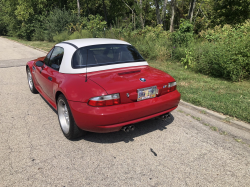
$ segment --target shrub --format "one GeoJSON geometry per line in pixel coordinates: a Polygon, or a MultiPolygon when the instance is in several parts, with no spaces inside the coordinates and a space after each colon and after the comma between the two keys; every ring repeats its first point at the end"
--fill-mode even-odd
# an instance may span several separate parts
{"type": "Polygon", "coordinates": [[[70,35],[68,31],[63,31],[62,33],[58,34],[53,37],[53,40],[58,43],[69,39],[70,37],[70,35]]]}
{"type": "Polygon", "coordinates": [[[185,45],[183,46],[188,46],[189,42],[191,42],[193,39],[193,25],[188,21],[190,20],[183,20],[182,18],[178,31],[171,33],[171,37],[173,45],[174,46],[180,46],[185,45]]]}
{"type": "Polygon", "coordinates": [[[86,18],[83,22],[84,24],[83,28],[89,31],[93,34],[93,38],[98,37],[99,37],[103,34],[104,30],[104,29],[106,26],[106,21],[101,21],[103,20],[102,16],[98,15],[90,15],[88,16],[89,22],[86,18]]]}
{"type": "Polygon", "coordinates": [[[49,15],[45,21],[45,30],[46,28],[45,35],[47,40],[49,41],[53,41],[53,36],[57,35],[57,34],[62,32],[66,30],[67,26],[71,23],[75,24],[78,22],[78,18],[77,15],[71,12],[64,9],[61,10],[61,9],[56,8],[52,11],[51,11],[49,15]]]}
{"type": "Polygon", "coordinates": [[[45,32],[44,33],[45,29],[44,20],[46,20],[46,17],[43,15],[39,16],[36,16],[36,18],[33,24],[34,32],[32,38],[32,40],[39,41],[44,41],[46,39],[45,32]]]}
{"type": "MultiPolygon", "coordinates": [[[[216,77],[220,77],[234,81],[240,81],[250,77],[250,33],[249,35],[250,27],[250,21],[246,21],[244,24],[236,26],[234,29],[231,25],[226,25],[223,27],[217,26],[213,29],[209,29],[200,33],[200,35],[203,40],[201,41],[196,40],[195,43],[191,42],[186,48],[186,55],[182,58],[182,62],[186,68],[188,67],[198,72],[216,77]]],[[[179,59],[182,54],[178,53],[183,49],[177,48],[175,57],[179,59]]]]}
{"type": "Polygon", "coordinates": [[[85,30],[81,30],[80,32],[78,31],[75,32],[69,36],[69,39],[74,39],[87,38],[91,38],[92,36],[92,35],[89,31],[85,30]]]}

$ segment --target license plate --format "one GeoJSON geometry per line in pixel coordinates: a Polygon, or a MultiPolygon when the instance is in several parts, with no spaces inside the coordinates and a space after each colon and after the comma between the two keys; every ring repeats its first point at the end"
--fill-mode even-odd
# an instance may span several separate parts
{"type": "Polygon", "coordinates": [[[136,90],[138,91],[138,94],[137,101],[139,101],[152,98],[156,97],[156,95],[158,91],[157,86],[152,86],[154,87],[149,87],[136,90]]]}

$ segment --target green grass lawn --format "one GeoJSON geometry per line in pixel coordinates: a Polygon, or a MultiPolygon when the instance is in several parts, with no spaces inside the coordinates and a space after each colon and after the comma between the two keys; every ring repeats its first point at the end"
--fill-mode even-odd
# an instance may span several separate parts
{"type": "MultiPolygon", "coordinates": [[[[214,111],[228,115],[250,123],[250,81],[237,82],[233,82],[218,78],[215,78],[200,74],[194,72],[183,68],[182,64],[175,62],[165,62],[149,61],[150,66],[160,69],[168,73],[176,79],[177,83],[177,88],[181,94],[182,100],[191,103],[195,105],[204,107],[214,111]]],[[[33,47],[48,51],[56,44],[52,42],[40,41],[26,41],[11,37],[8,38],[33,47]]]]}

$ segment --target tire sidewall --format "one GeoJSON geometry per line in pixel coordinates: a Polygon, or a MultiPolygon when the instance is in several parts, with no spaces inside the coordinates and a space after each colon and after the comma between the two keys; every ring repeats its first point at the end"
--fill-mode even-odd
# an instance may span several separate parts
{"type": "Polygon", "coordinates": [[[35,87],[33,78],[29,67],[26,69],[27,75],[28,85],[31,92],[34,93],[38,93],[38,92],[35,87]],[[30,73],[31,74],[32,82],[32,88],[30,87],[29,82],[28,76],[30,76],[28,74],[30,73]]]}
{"type": "Polygon", "coordinates": [[[80,129],[78,129],[77,125],[76,125],[68,103],[67,100],[64,95],[60,95],[57,100],[57,111],[58,109],[58,104],[60,100],[64,100],[62,101],[66,104],[69,115],[70,124],[69,128],[69,132],[67,133],[64,132],[62,128],[61,122],[60,121],[59,116],[58,114],[58,119],[60,126],[61,129],[64,135],[67,139],[71,140],[77,137],[78,137],[76,133],[74,132],[78,131],[77,132],[79,131],[80,133],[80,129]]]}

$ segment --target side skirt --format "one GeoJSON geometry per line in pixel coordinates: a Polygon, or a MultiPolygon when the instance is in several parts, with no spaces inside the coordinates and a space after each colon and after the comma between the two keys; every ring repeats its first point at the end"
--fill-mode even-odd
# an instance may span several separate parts
{"type": "Polygon", "coordinates": [[[42,90],[40,86],[36,85],[35,86],[36,88],[41,95],[51,106],[55,111],[57,111],[57,107],[55,102],[50,99],[42,90]]]}

